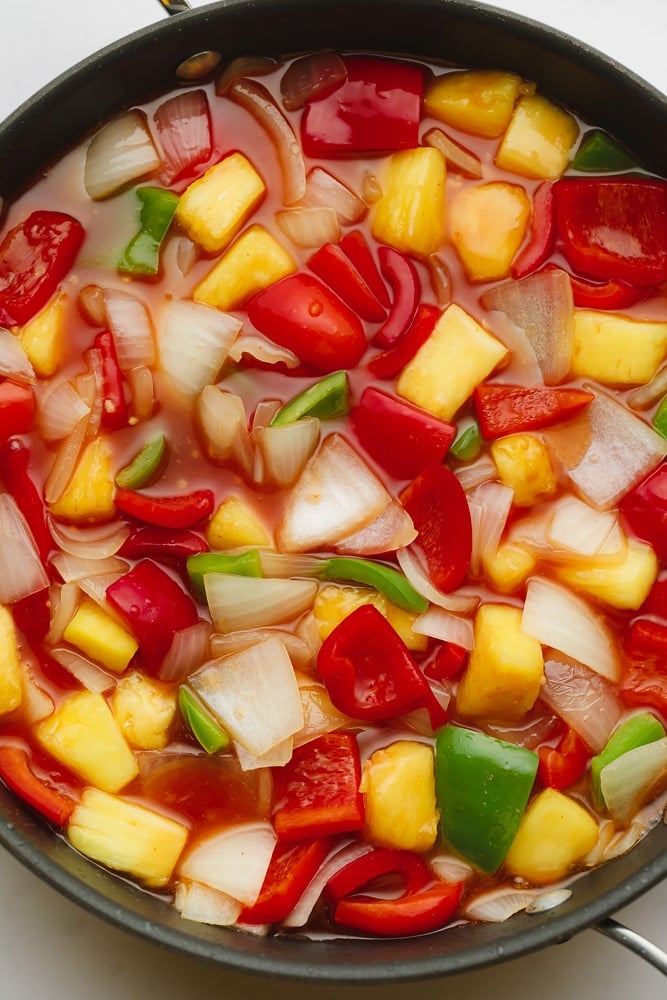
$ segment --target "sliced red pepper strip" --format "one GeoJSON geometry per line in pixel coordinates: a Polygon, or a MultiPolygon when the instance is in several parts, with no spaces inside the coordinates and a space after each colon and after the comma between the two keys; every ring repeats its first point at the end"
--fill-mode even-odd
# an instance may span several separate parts
{"type": "Polygon", "coordinates": [[[397,375],[414,356],[431,334],[442,313],[441,309],[432,305],[420,304],[410,326],[395,346],[384,352],[373,357],[368,363],[368,368],[374,376],[380,379],[389,379],[397,375]]]}
{"type": "Polygon", "coordinates": [[[27,433],[32,429],[35,413],[35,398],[32,386],[19,383],[7,378],[0,385],[0,442],[6,441],[13,436],[27,433]]]}
{"type": "Polygon", "coordinates": [[[511,268],[511,276],[515,279],[519,279],[533,272],[543,265],[552,252],[554,240],[553,201],[553,184],[549,181],[545,181],[538,186],[533,195],[532,208],[531,230],[529,243],[520,252],[513,262],[511,268]]]}
{"type": "Polygon", "coordinates": [[[352,230],[344,235],[340,241],[340,247],[355,267],[382,306],[388,308],[391,302],[389,294],[364,234],[361,230],[352,230]]]}
{"type": "Polygon", "coordinates": [[[65,826],[77,803],[75,799],[48,785],[38,778],[30,767],[28,753],[24,748],[15,745],[5,744],[0,746],[0,777],[10,789],[20,796],[22,800],[43,815],[48,820],[58,826],[65,826]]]}
{"type": "Polygon", "coordinates": [[[110,331],[102,331],[95,337],[94,348],[98,351],[101,361],[103,388],[102,386],[103,400],[101,420],[102,426],[108,430],[115,430],[128,425],[129,411],[125,398],[123,383],[123,376],[120,368],[112,335],[110,331]]]}
{"type": "Polygon", "coordinates": [[[148,496],[132,490],[117,489],[114,500],[117,508],[128,516],[155,526],[170,529],[179,529],[188,528],[213,513],[215,500],[213,492],[207,488],[178,496],[148,496]]]}
{"type": "Polygon", "coordinates": [[[434,416],[418,407],[370,386],[365,389],[357,406],[352,409],[351,420],[362,447],[381,466],[393,476],[399,479],[413,479],[429,462],[442,462],[456,434],[455,426],[434,416]]]}
{"type": "Polygon", "coordinates": [[[415,316],[421,294],[421,284],[417,270],[408,257],[392,247],[382,246],[378,248],[378,258],[381,272],[388,282],[393,292],[391,311],[386,321],[373,338],[376,345],[387,348],[399,342],[409,328],[415,316]]]}
{"type": "Polygon", "coordinates": [[[583,775],[591,755],[585,744],[574,730],[568,729],[555,748],[543,746],[538,749],[539,760],[538,769],[538,777],[544,786],[559,789],[569,787],[583,775]]]}
{"type": "Polygon", "coordinates": [[[653,667],[642,664],[635,664],[628,669],[623,678],[620,690],[620,699],[627,708],[654,708],[667,718],[667,674],[663,665],[655,661],[653,667]]]}
{"type": "Polygon", "coordinates": [[[446,721],[446,714],[404,643],[384,616],[372,605],[362,605],[341,621],[324,641],[318,654],[317,663],[318,670],[335,707],[354,718],[377,721],[392,719],[418,708],[426,708],[434,730],[446,721]]]}
{"type": "Polygon", "coordinates": [[[291,759],[284,767],[274,770],[274,801],[278,804],[272,816],[278,840],[299,840],[361,830],[364,824],[363,798],[359,791],[361,768],[358,746],[353,735],[346,733],[328,733],[295,749],[291,759]]]}
{"type": "Polygon", "coordinates": [[[623,498],[620,504],[621,513],[631,529],[637,536],[650,544],[654,549],[658,557],[663,560],[667,558],[667,462],[663,462],[642,482],[623,498]]]}
{"type": "Polygon", "coordinates": [[[346,255],[340,245],[328,243],[321,246],[308,260],[308,267],[330,287],[358,316],[369,322],[383,322],[387,313],[363,277],[346,255]]]}
{"type": "Polygon", "coordinates": [[[462,895],[462,883],[450,883],[440,882],[419,892],[394,899],[380,899],[364,896],[342,899],[335,907],[333,920],[339,926],[381,937],[392,937],[427,933],[443,926],[456,914],[462,895]]]}
{"type": "Polygon", "coordinates": [[[639,618],[632,623],[629,629],[625,644],[626,651],[631,657],[640,659],[647,656],[654,657],[667,657],[667,626],[648,619],[639,618]]]}
{"type": "Polygon", "coordinates": [[[578,308],[609,310],[627,308],[647,296],[647,289],[635,286],[619,280],[611,279],[605,282],[598,283],[587,281],[583,278],[570,275],[574,305],[578,308]]]}
{"type": "Polygon", "coordinates": [[[569,388],[534,387],[486,383],[475,387],[473,399],[480,427],[484,438],[490,440],[509,434],[546,427],[575,415],[593,400],[593,393],[581,389],[569,388]]]}
{"type": "Polygon", "coordinates": [[[127,558],[135,559],[152,558],[159,561],[168,560],[185,560],[191,556],[208,551],[208,546],[204,538],[195,532],[187,529],[165,529],[151,525],[133,527],[130,534],[121,547],[118,554],[127,558]]]}
{"type": "Polygon", "coordinates": [[[0,245],[0,323],[7,325],[22,325],[28,322],[48,301],[71,268],[84,238],[84,230],[80,223],[72,216],[59,212],[37,210],[33,212],[24,220],[8,232],[0,245]]]}
{"type": "Polygon", "coordinates": [[[429,572],[436,587],[445,592],[455,590],[464,580],[468,572],[472,549],[472,530],[470,512],[465,492],[456,476],[446,466],[434,463],[427,466],[401,494],[400,499],[412,519],[418,534],[417,543],[423,550],[429,572]]]}
{"type": "Polygon", "coordinates": [[[451,680],[457,677],[462,671],[468,656],[468,651],[463,647],[451,642],[443,642],[432,659],[424,668],[424,673],[429,677],[441,681],[451,680]]]}
{"type": "Polygon", "coordinates": [[[667,573],[661,574],[653,585],[645,601],[639,610],[642,614],[655,615],[667,619],[667,573]]]}
{"type": "Polygon", "coordinates": [[[260,894],[255,904],[242,910],[238,919],[240,923],[259,924],[269,924],[279,922],[290,914],[306,888],[320,867],[331,847],[332,841],[326,837],[292,843],[279,843],[274,851],[260,894]]]}
{"type": "Polygon", "coordinates": [[[31,457],[30,450],[18,439],[11,439],[3,450],[0,465],[7,490],[11,493],[31,532],[41,559],[44,564],[54,546],[43,498],[29,474],[31,457]]]}
{"type": "Polygon", "coordinates": [[[348,896],[370,886],[372,882],[390,875],[399,877],[402,884],[402,894],[414,894],[433,882],[433,876],[429,868],[419,855],[411,851],[377,848],[356,858],[340,869],[328,880],[324,891],[329,901],[335,903],[348,896]]]}

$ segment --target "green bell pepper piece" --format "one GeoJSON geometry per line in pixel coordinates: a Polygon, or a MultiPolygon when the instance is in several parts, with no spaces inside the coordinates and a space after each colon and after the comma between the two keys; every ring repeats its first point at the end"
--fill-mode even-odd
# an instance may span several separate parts
{"type": "Polygon", "coordinates": [[[118,264],[120,270],[131,274],[156,275],[159,267],[159,254],[161,246],[175,214],[179,199],[178,195],[168,190],[156,187],[145,187],[135,190],[141,204],[140,229],[125,249],[118,264]]]}
{"type": "Polygon", "coordinates": [[[657,409],[653,418],[653,425],[656,431],[663,437],[667,438],[667,395],[662,400],[657,409]]]}
{"type": "Polygon", "coordinates": [[[187,687],[181,686],[179,690],[179,706],[184,719],[194,736],[206,752],[210,754],[226,749],[230,742],[229,736],[187,687]]]}
{"type": "Polygon", "coordinates": [[[459,432],[450,448],[450,453],[457,459],[465,462],[474,460],[478,455],[482,446],[482,440],[479,428],[478,423],[474,421],[459,432]]]}
{"type": "Polygon", "coordinates": [[[115,481],[118,487],[124,489],[138,489],[148,484],[157,473],[163,462],[166,449],[166,440],[164,435],[160,435],[146,443],[134,457],[131,462],[116,474],[115,481]]]}
{"type": "Polygon", "coordinates": [[[608,172],[626,170],[637,166],[636,160],[617,141],[601,130],[594,129],[585,135],[573,160],[572,165],[575,169],[582,171],[601,172],[608,172]]]}
{"type": "Polygon", "coordinates": [[[190,580],[195,591],[202,600],[206,599],[204,583],[204,575],[216,573],[232,574],[251,577],[263,577],[261,561],[258,550],[253,549],[238,553],[206,552],[193,555],[186,560],[186,567],[190,580]]]}
{"type": "Polygon", "coordinates": [[[492,875],[502,863],[515,835],[529,798],[537,770],[539,758],[533,751],[457,725],[447,724],[437,733],[435,763],[436,793],[441,815],[441,827],[443,835],[455,850],[484,872],[492,875]]]}
{"type": "Polygon", "coordinates": [[[323,420],[335,418],[346,414],[349,409],[348,379],[346,371],[336,371],[326,376],[311,386],[284,406],[276,413],[271,422],[271,426],[280,426],[294,422],[307,416],[316,417],[323,420]]]}
{"type": "Polygon", "coordinates": [[[354,582],[373,587],[398,606],[410,612],[423,613],[428,609],[428,601],[415,590],[403,574],[389,566],[360,558],[350,557],[333,557],[326,560],[318,575],[325,580],[354,582]]]}
{"type": "Polygon", "coordinates": [[[600,776],[602,769],[608,764],[629,751],[661,739],[666,735],[664,726],[652,713],[642,713],[629,718],[614,731],[602,751],[591,759],[591,782],[595,804],[600,808],[604,806],[604,798],[602,794],[600,776]]]}

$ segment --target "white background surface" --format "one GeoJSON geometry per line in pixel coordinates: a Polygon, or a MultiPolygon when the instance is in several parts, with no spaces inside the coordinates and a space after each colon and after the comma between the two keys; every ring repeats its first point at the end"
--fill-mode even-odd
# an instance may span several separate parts
{"type": "MultiPolygon", "coordinates": [[[[253,1000],[270,996],[275,1000],[305,1000],[313,995],[313,988],[227,973],[160,951],[106,925],[60,897],[0,849],[0,996],[20,1000],[180,1000],[224,995],[225,1000],[253,1000]]],[[[407,1000],[416,990],[427,991],[430,997],[506,1000],[537,996],[542,1000],[663,1000],[667,994],[664,978],[640,959],[590,930],[567,943],[492,969],[415,986],[317,987],[317,1000],[407,1000]]],[[[31,94],[85,55],[163,16],[154,0],[2,0],[0,72],[0,120],[31,94]]],[[[519,12],[570,33],[607,53],[667,93],[667,4],[659,0],[506,0],[491,5],[519,12]]],[[[665,883],[616,916],[667,949],[667,887],[665,883]]],[[[202,6],[201,0],[192,0],[192,7],[202,6]]],[[[655,142],[667,141],[663,134],[655,142]]]]}

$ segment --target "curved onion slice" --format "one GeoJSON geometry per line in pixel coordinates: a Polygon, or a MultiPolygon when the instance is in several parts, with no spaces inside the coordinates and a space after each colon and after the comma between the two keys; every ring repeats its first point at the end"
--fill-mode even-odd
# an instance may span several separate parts
{"type": "Polygon", "coordinates": [[[548,655],[544,663],[545,682],[540,691],[540,697],[573,729],[579,734],[587,745],[597,753],[603,748],[622,714],[622,707],[612,687],[600,676],[585,666],[548,655]]]}
{"type": "Polygon", "coordinates": [[[123,559],[112,556],[101,558],[90,558],[73,555],[62,551],[54,554],[51,560],[51,564],[57,571],[64,583],[77,582],[91,576],[113,574],[121,575],[129,569],[129,563],[123,559]]]}
{"type": "Polygon", "coordinates": [[[481,485],[468,495],[468,504],[471,512],[472,534],[473,541],[470,566],[473,575],[481,575],[484,558],[495,556],[513,503],[514,491],[509,487],[497,482],[488,482],[481,485]]]}
{"type": "Polygon", "coordinates": [[[59,446],[46,479],[44,489],[44,496],[47,504],[56,503],[64,492],[72,476],[83,447],[90,420],[87,415],[81,418],[75,426],[72,432],[59,446]]]}
{"type": "Polygon", "coordinates": [[[620,527],[615,513],[597,511],[571,494],[567,494],[557,500],[531,512],[515,522],[508,533],[510,543],[520,545],[551,564],[558,566],[565,564],[572,567],[588,563],[593,559],[595,564],[620,562],[627,553],[627,539],[620,527]]]}
{"type": "Polygon", "coordinates": [[[156,401],[153,374],[150,368],[145,365],[138,365],[129,371],[126,375],[131,397],[132,409],[132,415],[138,421],[147,420],[154,412],[156,401]]]}
{"type": "Polygon", "coordinates": [[[56,384],[39,403],[39,420],[41,433],[45,440],[55,441],[68,436],[72,432],[79,421],[90,414],[90,407],[83,399],[73,384],[68,381],[63,381],[56,384]]]}
{"type": "Polygon", "coordinates": [[[303,728],[293,736],[293,744],[295,748],[311,741],[321,735],[335,731],[351,723],[350,717],[335,708],[324,685],[316,681],[310,675],[300,675],[298,680],[304,719],[303,728]]]}
{"type": "Polygon", "coordinates": [[[54,648],[51,652],[52,657],[74,677],[79,681],[84,688],[94,693],[102,694],[114,687],[116,682],[115,678],[107,673],[98,666],[80,654],[67,648],[54,648]]]}
{"type": "Polygon", "coordinates": [[[405,576],[417,592],[432,604],[451,612],[465,614],[474,611],[478,604],[480,599],[478,595],[462,592],[445,594],[433,585],[417,553],[412,548],[403,548],[398,550],[396,554],[399,565],[405,576]]]}
{"type": "Polygon", "coordinates": [[[285,236],[299,247],[308,248],[320,247],[325,243],[337,243],[340,238],[340,227],[338,217],[333,209],[328,207],[299,207],[278,212],[275,217],[275,221],[285,236]]]}
{"type": "Polygon", "coordinates": [[[11,604],[47,588],[49,582],[31,532],[13,497],[8,493],[0,493],[0,604],[11,604]]]}
{"type": "Polygon", "coordinates": [[[423,137],[423,143],[439,150],[444,156],[450,169],[467,177],[478,179],[482,179],[482,165],[478,156],[449,137],[438,127],[427,130],[423,137]]]}
{"type": "Polygon", "coordinates": [[[51,607],[51,614],[50,627],[46,637],[47,643],[54,644],[60,640],[65,629],[75,612],[79,603],[80,591],[78,585],[72,581],[59,587],[55,585],[50,588],[49,595],[51,607]]]}
{"type": "Polygon", "coordinates": [[[260,451],[264,470],[264,480],[270,481],[280,488],[291,486],[297,479],[316,448],[319,436],[320,422],[317,417],[306,417],[291,423],[277,426],[266,426],[253,429],[252,438],[260,451]]]}
{"type": "Polygon", "coordinates": [[[252,754],[240,743],[233,741],[234,749],[240,767],[243,772],[274,767],[281,767],[288,763],[292,756],[294,746],[292,737],[288,737],[263,754],[257,755],[252,754]]]}
{"type": "Polygon", "coordinates": [[[276,60],[270,57],[252,55],[237,57],[224,67],[216,79],[215,92],[217,96],[225,96],[232,82],[241,77],[266,75],[273,72],[279,64],[276,60]]]}
{"type": "Polygon", "coordinates": [[[603,798],[611,816],[617,824],[627,825],[639,809],[667,788],[667,737],[658,740],[626,752],[601,769],[600,776],[600,783],[603,798]]]}
{"type": "Polygon", "coordinates": [[[184,919],[216,926],[230,926],[236,923],[237,919],[243,908],[241,903],[227,894],[220,891],[193,881],[182,881],[177,886],[174,896],[174,907],[184,919]]]}
{"type": "Polygon", "coordinates": [[[156,359],[155,342],[150,316],[147,307],[138,297],[117,289],[104,289],[105,301],[109,328],[112,334],[119,366],[124,373],[139,365],[150,366],[154,365],[156,359]]]}
{"type": "Polygon", "coordinates": [[[227,91],[228,97],[246,109],[266,131],[276,150],[283,174],[284,188],[283,200],[285,205],[294,205],[303,198],[306,188],[306,176],[305,165],[300,145],[290,125],[266,87],[254,80],[246,78],[238,78],[230,85],[227,91]]]}
{"type": "Polygon", "coordinates": [[[155,112],[153,117],[162,154],[161,182],[167,186],[187,169],[205,160],[210,156],[212,147],[210,113],[206,92],[200,89],[184,91],[162,103],[155,112]]]}
{"type": "Polygon", "coordinates": [[[232,458],[236,459],[244,470],[248,473],[252,472],[254,459],[252,444],[247,425],[247,419],[243,402],[236,394],[223,390],[217,386],[208,385],[203,390],[196,404],[196,413],[211,457],[222,461],[232,458]]]}
{"type": "Polygon", "coordinates": [[[313,657],[311,649],[303,639],[289,632],[278,629],[264,628],[258,628],[227,633],[215,633],[211,636],[209,645],[211,656],[215,658],[245,649],[257,642],[273,637],[278,637],[285,646],[295,669],[303,669],[309,666],[313,657]]]}
{"type": "Polygon", "coordinates": [[[114,522],[88,527],[51,522],[51,530],[54,540],[63,551],[82,558],[95,559],[102,559],[116,554],[130,534],[130,529],[128,525],[114,522]]]}
{"type": "Polygon", "coordinates": [[[213,573],[203,575],[207,600],[215,629],[220,632],[229,632],[284,623],[311,607],[318,587],[317,581],[246,577],[230,574],[213,573]]]}
{"type": "Polygon", "coordinates": [[[343,554],[363,556],[376,555],[395,551],[412,543],[417,536],[413,521],[401,504],[392,499],[378,517],[355,533],[340,540],[334,545],[335,551],[343,554]]]}
{"type": "Polygon", "coordinates": [[[660,400],[667,392],[667,365],[662,365],[648,383],[637,387],[630,392],[627,398],[628,405],[633,409],[641,410],[648,409],[660,400]]]}
{"type": "Polygon", "coordinates": [[[20,339],[4,327],[0,327],[0,375],[9,377],[19,382],[36,383],[36,378],[34,370],[22,346],[20,339]]]}
{"type": "Polygon", "coordinates": [[[497,469],[492,459],[488,456],[483,456],[473,462],[462,465],[454,471],[464,491],[468,492],[483,484],[497,479],[497,469]]]}
{"type": "Polygon", "coordinates": [[[429,860],[429,866],[442,881],[451,882],[456,882],[465,881],[472,877],[474,871],[472,867],[460,858],[453,855],[445,854],[437,854],[429,860]]]}
{"type": "Polygon", "coordinates": [[[229,358],[236,362],[241,362],[244,355],[266,364],[283,364],[286,368],[290,369],[299,367],[301,363],[299,358],[292,352],[273,343],[258,335],[242,334],[235,342],[229,352],[229,358]]]}
{"type": "Polygon", "coordinates": [[[411,626],[416,633],[456,644],[468,650],[472,650],[474,643],[473,623],[470,619],[461,617],[450,613],[440,608],[430,608],[426,612],[418,616],[411,626]]]}
{"type": "Polygon", "coordinates": [[[272,825],[265,821],[236,824],[201,841],[187,854],[181,863],[179,873],[182,878],[194,881],[222,892],[248,906],[252,906],[258,897],[269,865],[276,841],[272,825]]]}
{"type": "Polygon", "coordinates": [[[487,922],[503,922],[535,901],[536,895],[535,890],[515,889],[503,886],[488,891],[472,898],[463,908],[462,915],[469,919],[487,922]]]}
{"type": "Polygon", "coordinates": [[[211,627],[207,621],[201,620],[193,625],[176,632],[168,652],[159,669],[159,679],[169,682],[179,681],[190,675],[205,659],[209,649],[209,642],[211,627]]]}
{"type": "Polygon", "coordinates": [[[282,923],[287,927],[301,927],[306,924],[324,888],[330,879],[341,869],[356,859],[373,850],[372,845],[355,841],[346,844],[339,848],[325,860],[320,868],[305,890],[290,914],[282,923]]]}
{"type": "Polygon", "coordinates": [[[535,899],[526,908],[526,913],[541,913],[553,909],[568,900],[572,895],[572,890],[563,886],[562,888],[556,888],[537,894],[535,899]]]}
{"type": "Polygon", "coordinates": [[[306,180],[306,189],[303,199],[303,205],[315,208],[326,208],[334,211],[340,226],[348,226],[357,223],[366,215],[367,207],[364,201],[352,190],[341,181],[322,167],[316,166],[309,171],[306,180]]]}
{"type": "Polygon", "coordinates": [[[208,385],[214,382],[228,355],[229,349],[241,330],[242,322],[232,315],[198,302],[174,299],[165,304],[157,319],[156,329],[157,347],[160,367],[180,394],[191,400],[208,385]]]}
{"type": "Polygon", "coordinates": [[[330,90],[347,78],[347,67],[338,53],[326,50],[313,53],[297,59],[290,63],[280,80],[280,89],[284,107],[289,111],[302,109],[309,100],[330,90]]]}
{"type": "Polygon", "coordinates": [[[92,199],[97,200],[105,198],[126,185],[156,170],[160,165],[160,159],[149,131],[144,113],[135,108],[106,124],[92,139],[87,149],[84,174],[84,182],[87,192],[92,199]]]}

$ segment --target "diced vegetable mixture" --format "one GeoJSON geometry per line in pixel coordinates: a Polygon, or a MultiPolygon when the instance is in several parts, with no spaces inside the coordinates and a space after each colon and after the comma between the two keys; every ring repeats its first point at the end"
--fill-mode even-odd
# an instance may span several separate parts
{"type": "Polygon", "coordinates": [[[285,62],[247,57],[117,117],[55,164],[7,209],[0,249],[0,776],[6,785],[91,860],[161,895],[187,919],[269,934],[397,936],[427,933],[455,921],[504,919],[566,885],[571,876],[630,849],[663,815],[667,770],[667,186],[610,137],[509,71],[449,69],[371,55],[322,52],[285,62]]]}

